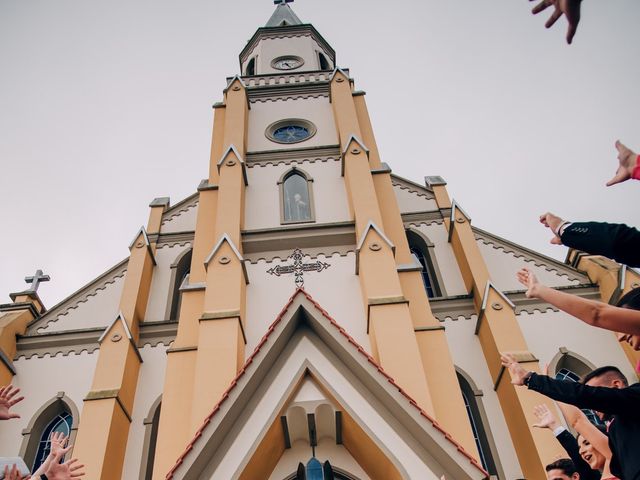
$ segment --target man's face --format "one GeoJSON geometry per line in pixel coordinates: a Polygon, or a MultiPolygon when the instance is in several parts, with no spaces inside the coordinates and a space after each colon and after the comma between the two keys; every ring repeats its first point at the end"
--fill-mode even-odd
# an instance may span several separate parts
{"type": "Polygon", "coordinates": [[[574,473],[573,475],[569,476],[565,474],[563,470],[559,469],[554,469],[547,472],[547,480],[579,480],[580,477],[578,473],[574,473]]]}

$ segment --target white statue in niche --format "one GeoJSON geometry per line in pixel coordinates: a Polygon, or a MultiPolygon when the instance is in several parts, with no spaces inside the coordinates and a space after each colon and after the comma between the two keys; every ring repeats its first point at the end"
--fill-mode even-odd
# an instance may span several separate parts
{"type": "Polygon", "coordinates": [[[301,221],[307,221],[312,220],[310,206],[308,185],[307,181],[303,176],[297,173],[293,173],[284,180],[284,221],[290,222],[301,221]]]}

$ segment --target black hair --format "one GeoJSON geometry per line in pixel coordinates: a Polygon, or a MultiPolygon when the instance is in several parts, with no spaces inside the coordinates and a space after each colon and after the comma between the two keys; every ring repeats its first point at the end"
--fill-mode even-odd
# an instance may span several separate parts
{"type": "Polygon", "coordinates": [[[564,475],[570,476],[577,472],[576,468],[572,460],[567,458],[558,459],[545,467],[546,472],[557,469],[563,471],[564,475]]]}
{"type": "Polygon", "coordinates": [[[621,297],[619,301],[617,302],[617,306],[620,307],[635,310],[640,310],[640,286],[631,290],[621,297]]]}
{"type": "Polygon", "coordinates": [[[620,369],[614,366],[604,366],[596,369],[587,374],[582,378],[581,383],[585,384],[592,379],[602,376],[606,374],[612,373],[627,385],[628,385],[628,380],[620,370],[620,369]]]}

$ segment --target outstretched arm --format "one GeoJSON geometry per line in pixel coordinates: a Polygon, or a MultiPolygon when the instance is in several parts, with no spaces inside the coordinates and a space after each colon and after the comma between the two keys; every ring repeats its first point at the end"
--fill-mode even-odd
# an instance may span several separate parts
{"type": "Polygon", "coordinates": [[[569,424],[601,453],[609,460],[612,454],[608,442],[608,437],[590,422],[584,413],[578,408],[572,405],[566,404],[558,401],[557,404],[569,424]]]}
{"type": "Polygon", "coordinates": [[[535,275],[528,268],[523,268],[517,274],[518,280],[527,288],[526,297],[531,298],[538,298],[579,319],[590,325],[608,330],[635,335],[640,335],[640,311],[618,307],[568,294],[548,287],[540,283],[535,275]]]}
{"type": "Polygon", "coordinates": [[[518,363],[513,355],[506,353],[501,355],[502,365],[509,370],[513,385],[525,385],[529,388],[557,401],[571,404],[581,408],[587,408],[610,414],[636,415],[638,406],[640,402],[640,383],[624,388],[595,387],[574,382],[557,380],[525,369],[518,363]]]}

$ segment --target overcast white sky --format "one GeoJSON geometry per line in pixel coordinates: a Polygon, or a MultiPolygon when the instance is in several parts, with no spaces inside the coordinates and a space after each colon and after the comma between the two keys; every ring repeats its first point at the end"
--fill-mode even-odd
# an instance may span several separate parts
{"type": "MultiPolygon", "coordinates": [[[[564,258],[565,248],[549,246],[547,231],[537,223],[537,215],[548,209],[572,219],[595,219],[639,225],[640,182],[607,189],[603,185],[616,169],[615,138],[620,138],[636,151],[640,149],[640,43],[637,36],[640,6],[638,0],[588,0],[583,3],[583,18],[572,46],[565,44],[565,19],[548,32],[543,26],[547,14],[532,17],[528,0],[459,1],[297,0],[292,6],[302,21],[312,23],[336,50],[339,66],[349,68],[358,88],[365,91],[382,157],[397,174],[421,183],[425,175],[443,175],[451,193],[471,216],[475,225],[557,258],[564,258]]],[[[207,0],[175,1],[0,0],[0,303],[9,302],[8,293],[26,288],[23,277],[41,268],[53,278],[39,290],[48,308],[127,256],[129,242],[148,216],[148,203],[155,197],[170,196],[173,204],[195,191],[200,179],[207,177],[213,103],[221,100],[226,77],[238,73],[238,54],[257,27],[264,25],[275,7],[270,0],[207,0]]]]}

